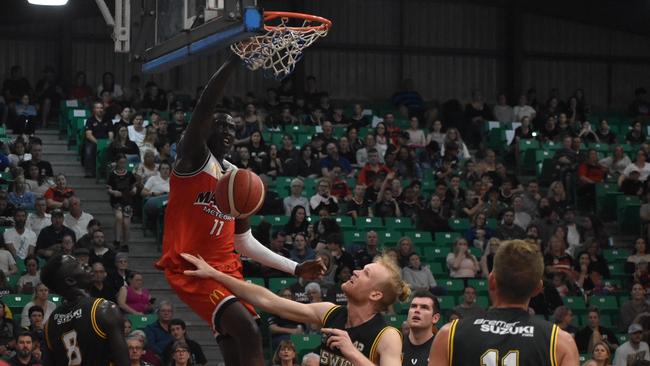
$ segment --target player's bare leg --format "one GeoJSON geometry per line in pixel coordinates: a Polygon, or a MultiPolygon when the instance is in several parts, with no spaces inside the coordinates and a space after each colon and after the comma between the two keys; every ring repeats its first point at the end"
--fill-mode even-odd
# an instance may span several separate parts
{"type": "Polygon", "coordinates": [[[264,362],[262,344],[262,336],[259,327],[249,311],[238,301],[229,304],[218,314],[219,318],[215,319],[215,323],[225,336],[217,340],[224,357],[225,364],[228,366],[263,366],[264,362]]]}

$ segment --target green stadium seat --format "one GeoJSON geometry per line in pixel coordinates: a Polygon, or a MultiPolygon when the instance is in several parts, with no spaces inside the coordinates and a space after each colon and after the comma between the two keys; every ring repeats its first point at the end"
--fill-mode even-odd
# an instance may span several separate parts
{"type": "Polygon", "coordinates": [[[582,325],[581,316],[574,314],[573,315],[570,324],[577,328],[580,328],[582,325]]]}
{"type": "Polygon", "coordinates": [[[402,235],[398,232],[394,231],[377,231],[379,242],[384,246],[395,246],[402,235]]]}
{"type": "Polygon", "coordinates": [[[322,337],[319,332],[319,334],[295,334],[291,335],[291,340],[296,348],[297,355],[296,359],[301,359],[306,354],[311,352],[315,352],[317,353],[319,348],[320,348],[322,337]]]}
{"type": "Polygon", "coordinates": [[[339,226],[343,229],[354,228],[354,224],[351,216],[337,216],[336,215],[335,220],[339,226]]]}
{"type": "Polygon", "coordinates": [[[258,277],[250,277],[245,279],[246,281],[246,282],[254,284],[262,287],[266,287],[264,278],[258,277]]]}
{"type": "Polygon", "coordinates": [[[624,195],[620,192],[616,183],[604,183],[602,184],[596,184],[596,204],[597,212],[599,216],[606,220],[613,220],[616,216],[616,211],[617,197],[624,195]]]}
{"type": "Polygon", "coordinates": [[[641,226],[639,212],[641,202],[637,196],[625,196],[617,196],[617,219],[619,232],[625,234],[638,234],[641,226]]]}
{"type": "Polygon", "coordinates": [[[566,296],[564,299],[564,304],[575,313],[578,312],[585,312],[587,308],[586,303],[583,297],[581,296],[566,296]]]}
{"type": "Polygon", "coordinates": [[[382,229],[384,226],[382,219],[379,217],[358,217],[356,220],[356,226],[357,228],[362,230],[377,229],[382,229]]]}
{"type": "Polygon", "coordinates": [[[451,218],[448,222],[450,228],[454,231],[463,233],[469,230],[471,226],[470,220],[466,218],[451,218]]]}
{"type": "Polygon", "coordinates": [[[608,267],[610,271],[610,275],[616,278],[625,278],[629,276],[630,275],[625,272],[625,263],[621,262],[617,262],[611,263],[612,262],[608,263],[608,267]]]}
{"type": "Polygon", "coordinates": [[[440,305],[440,310],[449,310],[453,309],[456,305],[456,298],[453,296],[438,296],[438,298],[440,305]]]}
{"type": "Polygon", "coordinates": [[[287,224],[289,220],[289,217],[284,215],[267,215],[269,216],[265,216],[265,220],[269,222],[272,226],[272,227],[277,228],[281,227],[287,224]]]}
{"type": "Polygon", "coordinates": [[[406,322],[407,315],[397,314],[399,315],[390,315],[386,317],[386,320],[389,324],[398,329],[401,329],[402,324],[405,320],[406,322]]]}
{"type": "Polygon", "coordinates": [[[436,232],[435,235],[435,241],[434,241],[436,246],[447,246],[453,244],[461,235],[460,233],[454,232],[436,232]]]}
{"type": "Polygon", "coordinates": [[[618,301],[615,296],[592,296],[589,301],[590,306],[595,306],[599,308],[601,312],[614,312],[618,313],[619,309],[618,301]]]}
{"type": "Polygon", "coordinates": [[[132,325],[132,329],[141,329],[145,327],[150,324],[154,323],[157,319],[157,315],[153,314],[141,315],[134,314],[130,314],[126,317],[131,321],[132,325]]]}
{"type": "Polygon", "coordinates": [[[430,270],[434,277],[446,275],[447,273],[446,269],[444,268],[443,267],[441,263],[437,262],[431,262],[426,265],[428,265],[430,270]]]}
{"type": "Polygon", "coordinates": [[[587,362],[591,358],[589,354],[580,354],[579,357],[579,361],[580,365],[581,365],[587,362]]]}
{"type": "Polygon", "coordinates": [[[58,305],[59,304],[62,302],[62,298],[60,295],[54,294],[49,294],[49,295],[48,299],[54,303],[58,305]]]}
{"type": "Polygon", "coordinates": [[[609,152],[611,149],[609,145],[605,143],[591,143],[587,146],[591,149],[593,149],[597,151],[598,152],[609,152]]]}
{"type": "Polygon", "coordinates": [[[488,292],[488,288],[487,279],[469,279],[468,281],[468,285],[473,287],[475,288],[477,293],[480,294],[484,294],[488,292]]]}
{"type": "Polygon", "coordinates": [[[344,240],[345,244],[362,243],[364,243],[366,239],[366,232],[351,230],[345,230],[343,233],[344,236],[344,240]]]}
{"type": "Polygon", "coordinates": [[[260,215],[253,215],[255,216],[250,216],[249,220],[251,227],[255,228],[256,227],[261,223],[264,218],[264,216],[260,215]]]}
{"type": "Polygon", "coordinates": [[[24,306],[32,300],[32,296],[25,294],[7,294],[2,297],[4,303],[14,312],[20,312],[24,306]]]}
{"type": "Polygon", "coordinates": [[[430,232],[422,231],[409,231],[404,233],[404,235],[410,237],[414,245],[424,247],[433,245],[432,237],[430,232]]]}
{"type": "Polygon", "coordinates": [[[616,337],[619,343],[619,345],[621,345],[629,340],[629,338],[628,334],[617,334],[616,337]]]}
{"type": "Polygon", "coordinates": [[[269,288],[272,292],[277,293],[281,290],[290,286],[297,282],[297,279],[294,277],[275,277],[269,279],[269,288]]]}
{"type": "Polygon", "coordinates": [[[411,303],[407,302],[396,301],[393,305],[394,309],[397,314],[407,314],[411,303]]]}
{"type": "MultiPolygon", "coordinates": [[[[10,286],[15,288],[20,277],[21,277],[21,273],[16,273],[14,274],[9,276],[8,281],[8,283],[10,286]]],[[[4,233],[4,230],[1,231],[4,233]]]]}
{"type": "Polygon", "coordinates": [[[480,248],[474,247],[473,246],[469,248],[470,253],[476,257],[478,259],[480,259],[482,255],[482,251],[480,248]]]}
{"type": "Polygon", "coordinates": [[[607,249],[603,250],[603,256],[609,261],[626,261],[628,257],[628,256],[632,255],[630,251],[626,249],[607,249]]]}
{"type": "Polygon", "coordinates": [[[406,231],[414,228],[413,221],[409,218],[404,218],[388,217],[384,219],[385,225],[388,230],[399,231],[406,231]]]}
{"type": "Polygon", "coordinates": [[[464,281],[461,279],[454,279],[448,278],[450,279],[444,279],[437,281],[437,282],[439,286],[443,286],[447,288],[448,293],[458,295],[464,292],[464,281]]]}
{"type": "Polygon", "coordinates": [[[438,247],[423,247],[423,254],[427,261],[428,262],[435,261],[445,263],[446,258],[450,251],[448,248],[438,247]]]}
{"type": "Polygon", "coordinates": [[[96,177],[98,182],[102,179],[106,179],[106,171],[105,167],[107,166],[106,155],[106,151],[108,146],[110,142],[108,139],[97,139],[97,144],[96,167],[96,177]]]}

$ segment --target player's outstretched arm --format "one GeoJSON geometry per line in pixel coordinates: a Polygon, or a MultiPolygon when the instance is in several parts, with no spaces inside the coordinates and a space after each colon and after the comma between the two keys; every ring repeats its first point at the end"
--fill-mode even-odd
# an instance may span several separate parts
{"type": "Polygon", "coordinates": [[[556,343],[556,355],[559,366],[571,366],[579,364],[579,353],[575,342],[573,338],[570,334],[563,330],[559,330],[556,343]]]}
{"type": "Polygon", "coordinates": [[[448,323],[437,333],[432,344],[430,351],[429,357],[429,361],[428,365],[430,366],[449,365],[449,352],[448,348],[449,334],[450,323],[448,323]]]}
{"type": "Polygon", "coordinates": [[[182,139],[178,145],[177,151],[178,159],[176,169],[182,172],[191,172],[199,168],[204,162],[208,152],[207,151],[206,142],[214,122],[213,113],[219,99],[223,94],[226,82],[235,69],[237,62],[237,57],[231,54],[217,72],[211,77],[201,95],[194,110],[189,124],[182,139]]]}
{"type": "Polygon", "coordinates": [[[115,303],[108,301],[103,301],[98,307],[96,315],[98,324],[101,330],[106,333],[107,338],[112,356],[112,364],[116,366],[129,366],[130,364],[128,348],[124,338],[123,331],[124,321],[121,312],[115,303]]]}
{"type": "Polygon", "coordinates": [[[205,278],[211,278],[223,284],[238,297],[265,311],[299,323],[320,324],[324,315],[334,304],[327,303],[304,304],[285,299],[276,295],[267,289],[232,277],[217,270],[210,266],[202,257],[184,253],[181,256],[196,267],[196,270],[187,270],[183,273],[190,276],[195,276],[205,278]]]}
{"type": "Polygon", "coordinates": [[[266,266],[309,280],[313,280],[324,274],[326,268],[320,259],[307,261],[299,264],[270,250],[270,249],[263,245],[252,235],[247,218],[242,220],[238,219],[236,222],[236,232],[234,242],[236,251],[266,266]]]}

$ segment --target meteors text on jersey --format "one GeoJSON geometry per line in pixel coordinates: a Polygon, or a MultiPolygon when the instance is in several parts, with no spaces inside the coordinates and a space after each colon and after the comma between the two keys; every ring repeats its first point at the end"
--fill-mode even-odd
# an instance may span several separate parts
{"type": "Polygon", "coordinates": [[[198,205],[203,206],[203,211],[224,221],[232,221],[235,219],[231,216],[227,215],[220,212],[216,204],[215,200],[215,196],[214,192],[209,191],[207,192],[199,192],[195,200],[194,205],[198,205]]]}

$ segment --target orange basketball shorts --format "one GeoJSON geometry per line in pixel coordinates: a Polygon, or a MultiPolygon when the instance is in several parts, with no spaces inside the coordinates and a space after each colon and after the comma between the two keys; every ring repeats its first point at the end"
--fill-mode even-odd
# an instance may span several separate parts
{"type": "MultiPolygon", "coordinates": [[[[189,276],[169,270],[165,270],[165,275],[170,285],[181,300],[185,303],[196,313],[211,326],[216,335],[223,333],[219,328],[219,321],[220,313],[225,307],[233,302],[238,301],[246,308],[253,318],[257,318],[258,315],[252,305],[239,299],[226,287],[221,283],[214,280],[189,276]]],[[[241,263],[237,261],[215,267],[218,270],[240,280],[244,280],[241,263]]]]}

